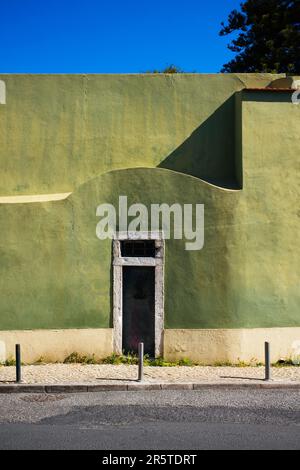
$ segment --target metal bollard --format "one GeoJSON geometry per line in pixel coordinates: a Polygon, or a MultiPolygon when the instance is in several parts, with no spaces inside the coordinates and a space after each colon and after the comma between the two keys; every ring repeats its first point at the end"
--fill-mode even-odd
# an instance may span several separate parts
{"type": "Polygon", "coordinates": [[[20,344],[16,344],[15,347],[16,368],[16,382],[19,383],[21,382],[21,351],[20,344]]]}
{"type": "Polygon", "coordinates": [[[144,343],[140,342],[138,346],[138,355],[139,359],[138,364],[138,382],[141,382],[143,379],[143,366],[144,348],[144,343]]]}
{"type": "Polygon", "coordinates": [[[270,344],[269,342],[265,342],[265,381],[271,380],[271,370],[270,353],[270,344]]]}

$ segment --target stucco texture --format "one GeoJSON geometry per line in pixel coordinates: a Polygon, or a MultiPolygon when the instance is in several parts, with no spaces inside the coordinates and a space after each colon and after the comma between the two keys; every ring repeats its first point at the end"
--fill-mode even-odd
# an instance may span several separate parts
{"type": "Polygon", "coordinates": [[[96,208],[101,202],[117,205],[119,195],[128,195],[128,204],[141,202],[148,206],[152,203],[205,204],[205,241],[202,251],[185,251],[184,240],[167,240],[165,264],[165,329],[199,329],[300,327],[299,294],[300,263],[297,239],[300,227],[299,192],[300,106],[293,105],[288,94],[280,93],[240,91],[246,86],[266,86],[271,80],[270,76],[239,76],[235,75],[162,77],[151,76],[0,76],[7,84],[7,105],[0,107],[0,151],[1,173],[0,195],[7,196],[72,192],[65,199],[43,202],[0,204],[0,330],[79,328],[108,328],[112,326],[111,240],[100,241],[96,236],[96,208]]]}
{"type": "Polygon", "coordinates": [[[160,166],[230,185],[235,184],[234,165],[234,131],[235,127],[234,94],[246,86],[267,86],[276,76],[269,74],[217,74],[213,75],[185,74],[162,75],[158,74],[129,75],[0,75],[6,86],[6,105],[0,106],[0,161],[1,167],[0,196],[26,195],[72,192],[81,184],[99,174],[116,169],[135,167],[155,167],[160,166]]]}

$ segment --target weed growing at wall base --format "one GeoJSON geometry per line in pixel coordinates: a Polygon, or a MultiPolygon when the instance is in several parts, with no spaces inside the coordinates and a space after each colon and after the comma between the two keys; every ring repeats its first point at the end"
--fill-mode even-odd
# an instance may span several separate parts
{"type": "Polygon", "coordinates": [[[292,95],[292,103],[298,105],[300,102],[300,80],[295,80],[293,84],[294,85],[296,89],[292,95]]]}

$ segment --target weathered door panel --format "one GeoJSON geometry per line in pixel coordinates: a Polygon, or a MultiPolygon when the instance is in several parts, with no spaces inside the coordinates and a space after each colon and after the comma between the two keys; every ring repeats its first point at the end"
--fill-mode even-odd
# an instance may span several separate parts
{"type": "Polygon", "coordinates": [[[132,352],[137,353],[138,349],[138,343],[143,341],[145,354],[148,354],[154,358],[155,344],[155,269],[152,267],[123,266],[123,319],[122,348],[125,353],[132,352]]]}

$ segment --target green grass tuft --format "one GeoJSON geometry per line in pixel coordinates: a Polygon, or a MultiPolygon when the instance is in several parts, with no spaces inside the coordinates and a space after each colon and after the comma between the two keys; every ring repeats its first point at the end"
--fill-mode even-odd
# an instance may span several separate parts
{"type": "Polygon", "coordinates": [[[11,357],[7,359],[6,359],[4,363],[4,365],[9,367],[10,366],[16,366],[16,362],[15,358],[11,357]]]}
{"type": "Polygon", "coordinates": [[[79,353],[75,352],[74,352],[69,355],[69,356],[65,358],[64,363],[65,364],[79,364],[77,363],[84,364],[100,364],[101,362],[100,360],[96,358],[94,354],[92,356],[84,355],[80,355],[79,353]]]}

